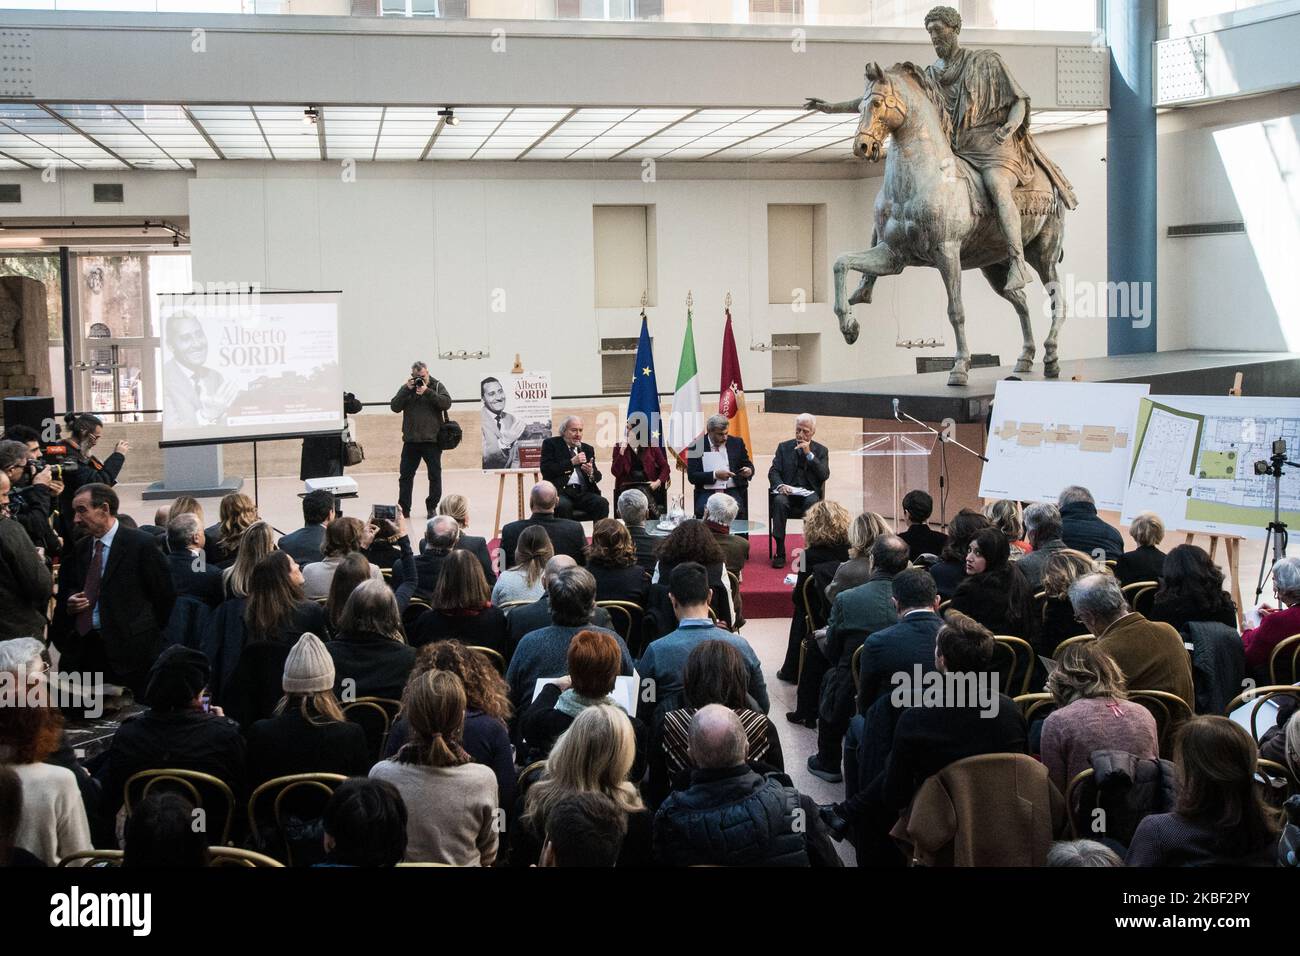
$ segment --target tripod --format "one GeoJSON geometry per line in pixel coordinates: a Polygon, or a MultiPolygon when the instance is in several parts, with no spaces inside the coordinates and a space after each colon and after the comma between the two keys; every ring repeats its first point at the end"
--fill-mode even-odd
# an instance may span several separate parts
{"type": "Polygon", "coordinates": [[[1256,603],[1258,603],[1265,584],[1271,572],[1272,567],[1286,555],[1288,539],[1287,525],[1280,520],[1280,483],[1283,473],[1283,466],[1300,467],[1299,464],[1286,460],[1285,445],[1281,450],[1273,454],[1267,463],[1262,461],[1255,464],[1256,473],[1273,477],[1274,491],[1273,520],[1267,524],[1267,531],[1255,596],[1256,603]]]}

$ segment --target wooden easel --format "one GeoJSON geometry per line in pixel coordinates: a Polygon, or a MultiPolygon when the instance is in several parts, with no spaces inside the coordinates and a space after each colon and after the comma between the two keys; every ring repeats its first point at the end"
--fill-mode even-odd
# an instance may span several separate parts
{"type": "MultiPolygon", "coordinates": [[[[1230,581],[1230,593],[1236,607],[1239,631],[1244,625],[1244,616],[1239,577],[1239,564],[1240,544],[1244,539],[1240,535],[1209,534],[1209,544],[1208,553],[1212,562],[1215,558],[1219,541],[1223,540],[1228,564],[1230,581]]],[[[1234,383],[1228,394],[1239,398],[1242,393],[1243,372],[1237,371],[1234,377],[1234,383]]],[[[1185,532],[1185,544],[1192,544],[1195,536],[1195,532],[1185,532]]]]}
{"type": "MultiPolygon", "coordinates": [[[[494,530],[494,537],[499,538],[502,530],[501,517],[504,500],[507,476],[512,475],[516,478],[516,501],[518,518],[522,520],[525,516],[524,510],[525,506],[524,481],[525,475],[531,474],[534,485],[540,481],[540,472],[535,469],[523,469],[521,470],[503,471],[499,472],[498,492],[493,526],[494,530]]],[[[511,370],[512,374],[521,375],[524,371],[519,354],[516,353],[514,364],[511,370]]]]}

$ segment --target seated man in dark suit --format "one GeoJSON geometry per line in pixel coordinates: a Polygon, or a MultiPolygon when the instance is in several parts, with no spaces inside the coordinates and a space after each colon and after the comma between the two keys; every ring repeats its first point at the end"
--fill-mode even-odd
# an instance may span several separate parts
{"type": "Polygon", "coordinates": [[[634,545],[638,565],[650,572],[654,570],[657,560],[657,546],[663,539],[654,537],[647,532],[646,527],[649,505],[646,495],[639,489],[629,489],[618,496],[617,505],[619,517],[628,529],[634,545]]]}
{"type": "Polygon", "coordinates": [[[892,676],[897,673],[912,673],[913,665],[920,664],[925,671],[933,668],[936,635],[944,622],[937,612],[939,597],[932,577],[924,569],[912,568],[898,573],[891,582],[892,602],[898,614],[898,622],[874,633],[865,640],[859,664],[858,714],[863,714],[880,697],[890,693],[892,676]]]}
{"type": "Polygon", "coordinates": [[[66,548],[62,559],[55,617],[49,633],[63,656],[59,664],[64,671],[104,672],[108,681],[125,685],[139,697],[144,693],[148,672],[162,649],[162,635],[176,598],[168,562],[149,535],[123,526],[117,517],[119,498],[110,486],[94,483],[83,486],[73,497],[73,524],[86,534],[66,548]]]}
{"type": "Polygon", "coordinates": [[[503,527],[500,544],[505,567],[512,566],[519,537],[526,527],[538,525],[545,529],[550,539],[555,553],[570,555],[579,566],[585,563],[586,536],[581,524],[573,520],[557,517],[558,492],[552,482],[544,480],[533,487],[530,496],[531,514],[529,518],[511,522],[503,527]]]}
{"type": "Polygon", "coordinates": [[[911,490],[902,499],[902,507],[908,523],[908,529],[900,534],[909,547],[910,560],[915,562],[921,554],[929,554],[940,555],[947,542],[947,535],[942,532],[931,529],[927,523],[933,511],[933,499],[929,493],[921,490],[911,490]]]}
{"type": "Polygon", "coordinates": [[[559,517],[593,521],[608,517],[610,504],[600,493],[598,486],[602,476],[596,465],[594,447],[582,441],[584,423],[582,417],[570,415],[563,421],[560,435],[546,439],[542,444],[540,470],[544,479],[558,488],[559,496],[555,510],[559,517]]]}
{"type": "Polygon", "coordinates": [[[754,466],[743,441],[739,438],[728,435],[729,421],[725,415],[716,414],[707,419],[706,436],[700,450],[692,449],[687,459],[687,479],[695,487],[694,500],[695,516],[702,519],[707,498],[715,491],[724,491],[738,501],[739,517],[746,518],[748,514],[748,484],[754,473],[754,466]],[[705,472],[703,454],[725,452],[728,463],[726,468],[716,468],[705,472]]]}
{"type": "Polygon", "coordinates": [[[335,498],[329,490],[319,489],[306,494],[302,500],[304,527],[282,537],[277,544],[278,549],[289,554],[300,567],[323,560],[323,549],[326,528],[335,516],[335,498]]]}
{"type": "Polygon", "coordinates": [[[187,595],[195,597],[214,609],[224,598],[221,570],[207,564],[204,549],[205,539],[202,524],[197,515],[186,513],[178,516],[167,525],[168,564],[177,597],[187,595]]]}
{"type": "Polygon", "coordinates": [[[436,516],[427,522],[425,540],[421,553],[414,560],[417,573],[417,594],[430,597],[437,584],[442,565],[448,555],[456,546],[459,536],[459,524],[451,516],[436,516]]]}
{"type": "Polygon", "coordinates": [[[829,477],[829,452],[825,446],[812,440],[816,430],[816,418],[806,413],[795,418],[795,437],[778,445],[768,474],[769,488],[772,495],[770,520],[772,536],[775,542],[775,553],[771,561],[774,568],[783,567],[786,561],[785,542],[786,522],[789,517],[802,518],[808,508],[823,498],[825,484],[829,477]],[[813,491],[811,495],[793,494],[794,489],[807,489],[813,491]]]}
{"type": "MultiPolygon", "coordinates": [[[[548,590],[541,598],[531,604],[508,609],[507,621],[509,633],[509,646],[511,653],[525,635],[533,631],[549,626],[553,623],[548,590]]],[[[544,588],[548,588],[550,583],[561,571],[577,565],[568,555],[556,555],[548,561],[543,572],[542,583],[544,588]]],[[[602,607],[594,606],[589,622],[598,627],[614,630],[608,611],[602,607]]]]}

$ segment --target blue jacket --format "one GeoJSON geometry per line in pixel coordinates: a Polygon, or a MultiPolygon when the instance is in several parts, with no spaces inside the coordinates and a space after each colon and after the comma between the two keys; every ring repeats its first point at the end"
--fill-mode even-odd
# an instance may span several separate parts
{"type": "Polygon", "coordinates": [[[590,625],[566,626],[552,624],[526,634],[520,641],[512,656],[505,676],[510,688],[510,693],[515,715],[521,715],[533,698],[537,679],[563,676],[568,673],[567,653],[572,637],[584,630],[602,631],[611,634],[617,640],[621,654],[620,675],[629,676],[633,673],[633,662],[625,641],[614,631],[590,625]]]}
{"type": "Polygon", "coordinates": [[[679,622],[677,629],[649,643],[637,665],[637,674],[644,688],[646,680],[652,680],[655,692],[647,702],[643,693],[639,717],[649,723],[656,707],[667,706],[670,710],[680,705],[673,701],[684,689],[682,677],[688,656],[695,647],[708,640],[720,640],[735,646],[744,658],[749,670],[748,692],[764,714],[770,706],[761,664],[753,649],[743,637],[712,625],[709,620],[686,620],[679,622]]]}
{"type": "Polygon", "coordinates": [[[1117,560],[1122,556],[1124,549],[1122,537],[1118,531],[1099,518],[1095,505],[1084,502],[1073,502],[1060,508],[1062,523],[1061,538],[1068,547],[1090,554],[1099,549],[1105,552],[1105,560],[1117,560]]]}
{"type": "Polygon", "coordinates": [[[920,664],[925,672],[935,669],[934,661],[936,636],[943,623],[942,617],[932,611],[909,613],[895,624],[878,631],[868,637],[864,643],[859,666],[860,681],[858,699],[858,711],[864,713],[881,697],[888,696],[892,689],[892,676],[901,672],[911,676],[915,665],[920,664]]]}

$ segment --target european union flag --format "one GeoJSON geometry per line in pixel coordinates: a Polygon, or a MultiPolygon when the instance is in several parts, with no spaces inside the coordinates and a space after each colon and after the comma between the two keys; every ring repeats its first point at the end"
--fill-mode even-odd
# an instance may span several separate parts
{"type": "Polygon", "coordinates": [[[648,321],[643,312],[641,330],[637,349],[633,381],[631,387],[628,406],[628,421],[636,431],[636,441],[639,446],[655,445],[662,448],[664,443],[661,425],[659,397],[650,337],[648,333],[648,321]]]}

